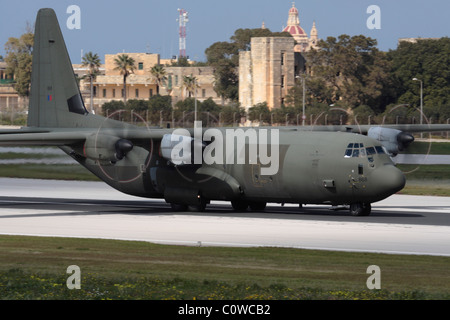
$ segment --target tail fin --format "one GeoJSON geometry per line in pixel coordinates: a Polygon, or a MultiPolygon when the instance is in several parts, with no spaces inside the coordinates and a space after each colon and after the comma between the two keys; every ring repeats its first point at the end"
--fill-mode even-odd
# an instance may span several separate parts
{"type": "Polygon", "coordinates": [[[65,127],[67,128],[95,126],[98,121],[97,117],[89,114],[85,107],[74,73],[55,12],[51,9],[40,9],[38,13],[35,26],[34,44],[32,68],[31,93],[28,120],[28,126],[33,127],[65,127]]]}

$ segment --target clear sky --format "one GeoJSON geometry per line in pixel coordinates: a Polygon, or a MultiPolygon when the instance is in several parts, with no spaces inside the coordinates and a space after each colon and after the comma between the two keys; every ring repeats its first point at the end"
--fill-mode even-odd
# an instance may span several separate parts
{"type": "MultiPolygon", "coordinates": [[[[186,9],[189,14],[186,43],[187,54],[192,60],[205,61],[204,50],[216,41],[228,41],[237,28],[259,28],[263,22],[272,31],[280,31],[287,23],[288,13],[293,1],[283,0],[125,0],[18,0],[16,1],[1,1],[0,36],[0,55],[5,55],[4,45],[10,37],[18,37],[25,32],[27,22],[33,27],[38,8],[49,7],[55,9],[73,63],[81,63],[81,52],[91,51],[100,55],[102,62],[105,54],[124,52],[144,52],[159,53],[162,58],[169,58],[173,55],[178,55],[178,8],[186,9]],[[69,29],[66,24],[71,15],[65,11],[71,5],[77,5],[80,9],[80,29],[69,29]]],[[[309,35],[314,20],[321,39],[342,34],[357,35],[362,34],[377,39],[379,49],[385,51],[396,48],[398,39],[404,37],[442,37],[450,35],[450,0],[298,0],[294,2],[300,14],[300,24],[309,35]],[[373,13],[366,13],[369,5],[377,5],[380,9],[380,29],[368,29],[367,21],[373,13]]]]}

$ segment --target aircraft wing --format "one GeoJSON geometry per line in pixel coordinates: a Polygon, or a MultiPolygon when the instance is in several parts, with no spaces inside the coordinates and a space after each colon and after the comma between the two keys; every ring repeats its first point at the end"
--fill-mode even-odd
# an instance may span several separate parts
{"type": "Polygon", "coordinates": [[[321,125],[311,126],[305,126],[289,127],[304,131],[314,131],[345,132],[350,132],[354,133],[367,134],[371,128],[377,127],[386,128],[397,130],[404,132],[414,133],[419,132],[433,132],[450,131],[450,124],[424,124],[420,125],[414,124],[409,124],[389,125],[383,124],[385,125],[331,125],[325,126],[321,125]]]}
{"type": "Polygon", "coordinates": [[[72,128],[68,129],[58,128],[47,129],[43,128],[21,128],[23,129],[0,130],[0,146],[21,146],[25,145],[48,146],[62,146],[84,141],[90,136],[94,136],[98,134],[107,135],[130,140],[155,139],[160,140],[167,133],[171,133],[172,130],[164,129],[156,129],[138,128],[134,129],[126,128],[115,128],[95,129],[81,128],[77,130],[72,128]]]}
{"type": "MultiPolygon", "coordinates": [[[[86,140],[87,137],[98,134],[102,134],[130,140],[138,140],[153,139],[160,140],[166,134],[172,133],[173,129],[159,129],[142,127],[108,128],[94,129],[96,128],[51,128],[25,127],[20,129],[8,129],[0,130],[0,145],[6,146],[35,145],[43,146],[47,145],[58,146],[67,145],[86,140]]],[[[366,134],[373,128],[383,128],[412,133],[419,132],[431,132],[450,131],[450,125],[444,124],[439,124],[411,125],[404,124],[400,125],[385,125],[381,126],[371,125],[342,125],[320,126],[275,127],[281,130],[314,131],[343,132],[348,132],[366,134]]]]}

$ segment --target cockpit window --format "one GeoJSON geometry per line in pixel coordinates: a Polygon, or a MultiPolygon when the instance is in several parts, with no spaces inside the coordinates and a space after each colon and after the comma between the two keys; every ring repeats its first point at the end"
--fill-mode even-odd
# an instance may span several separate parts
{"type": "Polygon", "coordinates": [[[377,146],[375,147],[378,154],[385,154],[385,152],[382,146],[377,146]]]}
{"type": "Polygon", "coordinates": [[[376,152],[376,151],[374,147],[370,147],[366,148],[367,155],[369,156],[377,153],[376,152]]]}
{"type": "Polygon", "coordinates": [[[347,149],[345,153],[345,158],[350,158],[352,155],[352,149],[347,149]]]}
{"type": "Polygon", "coordinates": [[[365,157],[366,156],[366,152],[364,148],[362,147],[360,150],[360,155],[361,157],[365,157]]]}
{"type": "MultiPolygon", "coordinates": [[[[357,157],[366,157],[366,154],[369,154],[364,147],[364,144],[362,143],[349,143],[345,152],[344,158],[357,157]]],[[[373,149],[373,153],[375,154],[376,152],[374,148],[371,149],[373,149]]]]}

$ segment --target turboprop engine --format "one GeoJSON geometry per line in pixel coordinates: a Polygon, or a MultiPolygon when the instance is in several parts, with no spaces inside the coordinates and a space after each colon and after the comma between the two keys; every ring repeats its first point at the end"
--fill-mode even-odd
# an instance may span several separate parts
{"type": "Polygon", "coordinates": [[[381,142],[387,151],[391,156],[395,156],[400,152],[398,151],[403,151],[414,141],[414,137],[410,134],[399,130],[389,128],[379,127],[371,127],[368,132],[368,136],[381,142]]]}
{"type": "Polygon", "coordinates": [[[161,156],[165,159],[170,161],[175,165],[198,164],[202,164],[202,154],[205,147],[206,146],[204,142],[198,139],[193,138],[189,136],[185,136],[176,134],[165,134],[161,141],[161,156]],[[198,159],[194,158],[196,153],[198,153],[198,159]]]}
{"type": "Polygon", "coordinates": [[[133,148],[133,144],[131,141],[114,136],[101,134],[93,134],[87,138],[84,144],[83,149],[83,155],[88,158],[105,162],[109,162],[114,163],[118,161],[123,159],[129,151],[130,152],[133,148]]]}

